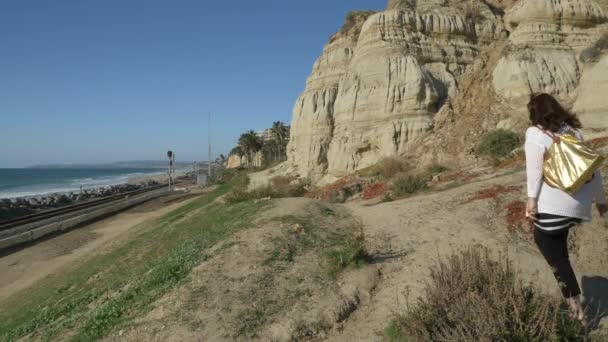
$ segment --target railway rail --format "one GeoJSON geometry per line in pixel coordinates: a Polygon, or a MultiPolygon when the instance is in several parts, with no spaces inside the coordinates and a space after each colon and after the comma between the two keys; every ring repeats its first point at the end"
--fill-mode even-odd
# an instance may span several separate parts
{"type": "Polygon", "coordinates": [[[91,222],[152,199],[167,195],[171,193],[169,185],[163,184],[96,199],[59,208],[42,211],[34,214],[0,222],[0,250],[10,247],[37,240],[49,234],[59,232],[91,222]]]}
{"type": "Polygon", "coordinates": [[[10,229],[15,227],[40,221],[57,216],[73,212],[111,202],[124,199],[151,191],[162,189],[169,186],[165,184],[163,185],[158,185],[110,196],[95,199],[81,203],[66,206],[55,209],[46,210],[33,214],[20,217],[6,221],[0,223],[0,231],[10,229]]]}

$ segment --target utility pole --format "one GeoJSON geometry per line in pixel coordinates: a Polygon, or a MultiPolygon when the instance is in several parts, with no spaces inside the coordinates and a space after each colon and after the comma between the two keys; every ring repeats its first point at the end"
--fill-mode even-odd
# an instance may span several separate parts
{"type": "Polygon", "coordinates": [[[212,158],[211,143],[211,113],[209,113],[208,116],[208,165],[208,184],[211,180],[211,175],[212,171],[211,162],[212,158]]]}
{"type": "Polygon", "coordinates": [[[193,181],[195,185],[197,181],[197,179],[196,162],[194,161],[192,162],[193,172],[193,181]]]}
{"type": "Polygon", "coordinates": [[[168,170],[169,186],[169,191],[172,191],[174,186],[174,173],[175,153],[170,150],[167,152],[167,156],[169,160],[168,170]]]}

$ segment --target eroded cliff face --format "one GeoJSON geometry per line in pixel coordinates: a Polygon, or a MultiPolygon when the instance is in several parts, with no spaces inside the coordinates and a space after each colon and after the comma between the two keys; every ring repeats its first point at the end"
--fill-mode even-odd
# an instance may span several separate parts
{"type": "MultiPolygon", "coordinates": [[[[548,92],[559,96],[570,104],[575,103],[584,112],[583,121],[602,127],[605,106],[593,95],[577,96],[582,84],[608,83],[602,70],[604,61],[582,65],[579,54],[594,43],[606,29],[605,0],[602,4],[589,0],[525,0],[512,5],[516,1],[446,0],[390,0],[386,11],[377,13],[353,12],[348,16],[345,26],[332,37],[314,66],[305,90],[298,99],[294,109],[288,155],[289,164],[300,176],[318,179],[323,176],[340,177],[371,165],[388,156],[407,155],[422,161],[437,157],[440,161],[461,160],[478,133],[498,127],[519,128],[524,117],[520,108],[532,92],[548,92]]],[[[597,89],[587,85],[588,92],[596,93],[597,89]]]]}
{"type": "Polygon", "coordinates": [[[593,0],[530,0],[520,2],[506,13],[505,22],[512,31],[507,48],[494,73],[494,88],[505,100],[515,104],[524,104],[532,93],[545,92],[557,95],[566,103],[574,101],[583,70],[582,66],[579,62],[579,56],[582,50],[594,43],[605,28],[606,17],[601,6],[593,0]]]}

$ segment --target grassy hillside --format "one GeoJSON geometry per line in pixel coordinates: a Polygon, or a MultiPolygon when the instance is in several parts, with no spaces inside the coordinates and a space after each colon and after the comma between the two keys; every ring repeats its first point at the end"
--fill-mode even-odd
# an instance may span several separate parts
{"type": "Polygon", "coordinates": [[[266,204],[252,201],[231,205],[216,203],[215,199],[229,191],[234,184],[227,184],[143,227],[132,238],[105,254],[98,255],[82,262],[68,272],[47,278],[32,288],[0,304],[3,308],[0,313],[0,341],[12,341],[28,335],[41,340],[58,339],[76,341],[90,341],[104,337],[115,328],[127,325],[135,318],[149,311],[153,302],[187,277],[191,269],[205,259],[207,249],[227,236],[247,227],[254,214],[262,209],[266,204]]]}

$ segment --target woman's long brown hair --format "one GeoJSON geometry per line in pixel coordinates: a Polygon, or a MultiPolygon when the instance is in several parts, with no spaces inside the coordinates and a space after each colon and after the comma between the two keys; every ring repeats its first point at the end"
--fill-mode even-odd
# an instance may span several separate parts
{"type": "Polygon", "coordinates": [[[568,111],[552,96],[543,92],[542,94],[533,95],[528,103],[529,117],[533,125],[539,125],[546,130],[557,133],[565,123],[573,128],[582,128],[582,125],[576,115],[568,111]]]}

